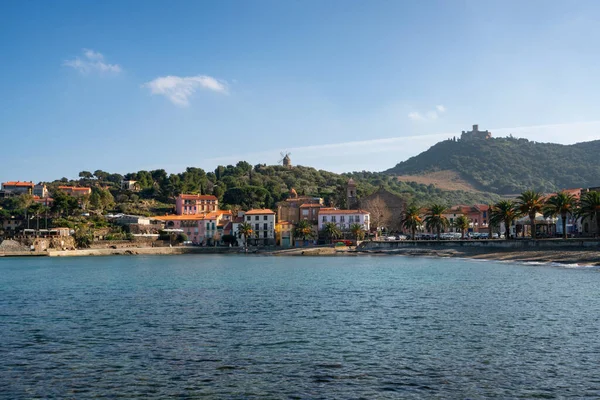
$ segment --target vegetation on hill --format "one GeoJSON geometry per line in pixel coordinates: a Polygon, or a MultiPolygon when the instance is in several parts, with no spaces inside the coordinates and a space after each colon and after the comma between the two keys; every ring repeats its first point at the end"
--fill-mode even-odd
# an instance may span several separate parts
{"type": "Polygon", "coordinates": [[[92,210],[119,212],[146,215],[162,214],[173,211],[174,200],[180,193],[199,194],[212,194],[218,197],[224,208],[276,208],[276,203],[288,197],[290,189],[294,188],[299,195],[316,196],[324,198],[326,204],[342,208],[346,207],[346,185],[351,176],[357,184],[357,193],[359,198],[369,195],[381,187],[404,198],[408,202],[425,205],[431,201],[455,204],[491,203],[499,198],[495,195],[473,192],[440,190],[433,185],[426,185],[413,182],[401,182],[386,174],[366,172],[358,172],[339,174],[302,166],[288,168],[281,166],[260,164],[253,166],[243,160],[234,165],[219,166],[213,171],[207,172],[199,168],[189,167],[184,172],[169,174],[164,170],[140,171],[123,175],[109,173],[99,170],[93,172],[81,171],[78,180],[69,180],[65,178],[50,183],[49,188],[52,194],[62,198],[57,189],[59,185],[76,185],[93,187],[93,191],[85,206],[92,210]],[[120,182],[124,179],[135,180],[139,183],[140,191],[135,193],[120,189],[120,182]]]}
{"type": "Polygon", "coordinates": [[[509,137],[485,140],[459,141],[450,140],[439,142],[426,151],[399,164],[384,173],[396,175],[414,175],[437,171],[455,171],[477,188],[481,190],[502,194],[518,193],[530,189],[542,192],[553,192],[566,188],[600,186],[600,163],[598,163],[600,151],[600,140],[569,145],[536,142],[509,137]]]}

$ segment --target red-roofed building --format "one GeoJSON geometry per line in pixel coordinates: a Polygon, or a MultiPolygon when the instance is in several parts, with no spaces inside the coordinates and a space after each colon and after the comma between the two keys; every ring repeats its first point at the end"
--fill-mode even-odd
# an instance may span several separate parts
{"type": "Polygon", "coordinates": [[[2,190],[8,193],[19,195],[22,194],[32,194],[35,184],[32,182],[11,181],[2,183],[2,190]]]}
{"type": "Polygon", "coordinates": [[[59,186],[58,189],[66,194],[71,196],[78,197],[88,195],[92,194],[91,193],[91,188],[87,187],[83,187],[63,186],[59,186]]]}
{"type": "Polygon", "coordinates": [[[184,194],[180,194],[176,200],[176,214],[181,215],[192,215],[205,213],[219,210],[217,197],[210,195],[184,194]]]}

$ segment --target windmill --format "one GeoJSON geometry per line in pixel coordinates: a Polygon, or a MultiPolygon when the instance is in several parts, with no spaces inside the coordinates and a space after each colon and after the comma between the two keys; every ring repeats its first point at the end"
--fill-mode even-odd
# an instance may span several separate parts
{"type": "Polygon", "coordinates": [[[291,153],[289,152],[280,152],[281,157],[278,163],[281,163],[284,167],[291,168],[292,166],[290,157],[291,153]]]}

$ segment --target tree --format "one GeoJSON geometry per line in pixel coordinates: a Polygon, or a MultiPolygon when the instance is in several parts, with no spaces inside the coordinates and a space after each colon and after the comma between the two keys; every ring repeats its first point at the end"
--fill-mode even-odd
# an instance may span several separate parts
{"type": "Polygon", "coordinates": [[[416,230],[422,225],[423,221],[422,217],[421,217],[419,208],[415,205],[411,205],[404,210],[402,217],[401,223],[404,228],[411,231],[411,239],[415,241],[416,235],[416,230]]]}
{"type": "Polygon", "coordinates": [[[505,238],[506,240],[510,239],[510,227],[512,226],[512,222],[519,216],[519,212],[515,203],[509,200],[502,200],[494,205],[490,208],[489,213],[489,217],[490,225],[500,225],[500,223],[504,223],[505,227],[505,238]]]}
{"type": "Polygon", "coordinates": [[[93,174],[91,172],[87,171],[83,171],[79,172],[78,176],[83,179],[88,179],[88,180],[93,178],[93,174]]]}
{"type": "Polygon", "coordinates": [[[365,235],[365,232],[362,225],[360,224],[355,223],[350,226],[350,231],[354,237],[357,241],[363,239],[365,235]]]}
{"type": "Polygon", "coordinates": [[[305,241],[308,237],[309,238],[313,236],[313,232],[311,224],[306,220],[300,220],[295,226],[293,230],[293,234],[295,238],[301,238],[305,241]]]}
{"type": "Polygon", "coordinates": [[[600,192],[592,191],[584,193],[580,200],[580,207],[577,216],[585,218],[590,218],[591,223],[595,218],[597,228],[595,233],[600,234],[600,192]]]}
{"type": "Polygon", "coordinates": [[[570,214],[572,216],[576,212],[577,202],[576,197],[566,192],[562,191],[548,198],[544,207],[544,217],[556,217],[557,215],[561,216],[563,239],[567,239],[567,233],[566,228],[567,218],[570,214]]]}
{"type": "Polygon", "coordinates": [[[517,197],[517,205],[519,210],[522,215],[526,215],[529,217],[531,225],[531,231],[532,239],[536,239],[536,225],[535,220],[537,213],[541,213],[544,207],[544,202],[540,193],[531,190],[527,190],[517,197]]]}
{"type": "Polygon", "coordinates": [[[433,232],[435,229],[437,236],[437,240],[440,240],[440,235],[442,229],[449,226],[449,222],[447,218],[443,215],[446,209],[446,206],[439,204],[432,204],[427,210],[426,215],[424,221],[428,230],[433,232]]]}
{"type": "Polygon", "coordinates": [[[454,227],[459,230],[460,230],[462,239],[466,238],[465,237],[465,231],[468,229],[469,225],[469,220],[465,215],[461,215],[454,220],[454,227]]]}
{"type": "Polygon", "coordinates": [[[332,243],[334,242],[332,241],[341,237],[342,233],[338,226],[334,223],[333,222],[329,222],[324,225],[323,230],[325,234],[325,236],[329,238],[331,242],[332,243]]]}
{"type": "Polygon", "coordinates": [[[86,226],[80,225],[75,231],[74,237],[77,247],[82,248],[88,248],[93,240],[93,235],[90,229],[86,226]]]}
{"type": "Polygon", "coordinates": [[[366,201],[362,204],[362,208],[370,212],[370,216],[371,224],[375,226],[375,231],[378,232],[380,228],[385,227],[389,222],[391,217],[391,213],[384,200],[378,197],[373,198],[373,199],[366,201]]]}
{"type": "Polygon", "coordinates": [[[244,247],[247,248],[247,244],[248,238],[253,232],[253,230],[250,224],[246,222],[244,222],[239,225],[238,232],[242,235],[244,236],[244,247]]]}

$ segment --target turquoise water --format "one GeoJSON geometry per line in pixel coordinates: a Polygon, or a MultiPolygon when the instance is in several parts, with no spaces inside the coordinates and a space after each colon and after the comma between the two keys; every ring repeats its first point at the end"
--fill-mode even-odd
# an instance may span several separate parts
{"type": "Polygon", "coordinates": [[[564,268],[449,259],[392,257],[324,257],[186,256],[0,259],[0,396],[7,399],[108,397],[113,398],[330,398],[348,399],[401,398],[452,399],[461,398],[600,398],[600,270],[592,268],[564,268]]]}

